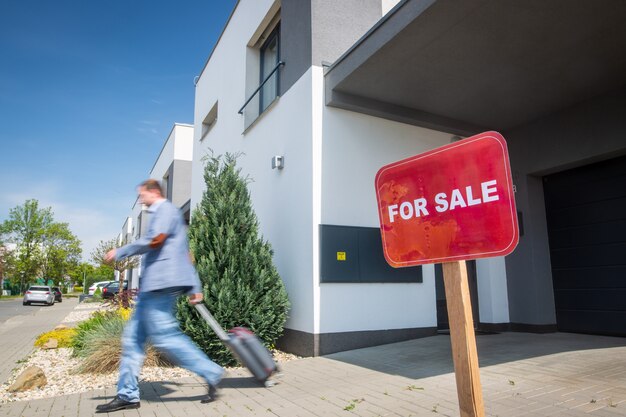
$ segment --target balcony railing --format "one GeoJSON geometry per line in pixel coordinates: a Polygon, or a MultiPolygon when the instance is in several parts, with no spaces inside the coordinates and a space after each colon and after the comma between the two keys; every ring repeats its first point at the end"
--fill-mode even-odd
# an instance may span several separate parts
{"type": "Polygon", "coordinates": [[[267,82],[281,66],[285,65],[285,62],[281,61],[280,60],[272,70],[255,90],[242,106],[238,112],[238,114],[243,114],[243,111],[245,108],[255,96],[263,87],[267,82]]]}

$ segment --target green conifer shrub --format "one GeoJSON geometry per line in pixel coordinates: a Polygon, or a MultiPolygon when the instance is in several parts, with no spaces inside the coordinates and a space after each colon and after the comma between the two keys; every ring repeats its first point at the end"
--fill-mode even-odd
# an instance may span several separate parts
{"type": "MultiPolygon", "coordinates": [[[[241,171],[236,165],[237,155],[226,154],[222,157],[206,156],[204,176],[206,187],[202,200],[193,213],[189,230],[190,245],[203,288],[205,303],[216,319],[226,330],[239,326],[250,328],[270,349],[282,334],[289,307],[288,297],[283,283],[272,261],[273,252],[269,243],[259,236],[258,221],[252,207],[250,196],[247,186],[250,178],[241,176],[241,171]]],[[[235,364],[234,359],[193,307],[188,304],[186,298],[179,299],[178,314],[182,330],[189,336],[215,361],[225,366],[235,364]]]]}

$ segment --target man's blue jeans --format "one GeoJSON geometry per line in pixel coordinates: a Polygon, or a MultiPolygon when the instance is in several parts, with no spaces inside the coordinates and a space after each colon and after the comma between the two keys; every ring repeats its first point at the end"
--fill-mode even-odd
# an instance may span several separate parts
{"type": "Polygon", "coordinates": [[[208,384],[215,385],[219,383],[224,372],[223,368],[213,362],[194,344],[190,338],[182,333],[174,314],[176,299],[182,292],[182,288],[171,288],[165,290],[140,293],[135,309],[123,332],[122,341],[122,354],[118,387],[118,395],[123,401],[134,402],[139,401],[138,379],[145,357],[145,345],[148,340],[157,350],[164,353],[174,363],[195,373],[204,379],[208,384]]]}

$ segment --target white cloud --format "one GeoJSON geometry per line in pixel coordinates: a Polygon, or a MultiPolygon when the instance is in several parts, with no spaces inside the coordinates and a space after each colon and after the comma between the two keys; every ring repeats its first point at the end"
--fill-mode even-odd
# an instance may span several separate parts
{"type": "Polygon", "coordinates": [[[159,133],[157,129],[155,128],[141,128],[141,127],[136,129],[138,132],[143,134],[146,133],[158,134],[159,133]]]}
{"type": "Polygon", "coordinates": [[[144,125],[135,129],[142,134],[146,134],[146,133],[158,135],[159,133],[158,129],[156,128],[162,124],[158,121],[150,120],[139,120],[139,124],[144,125]]]}

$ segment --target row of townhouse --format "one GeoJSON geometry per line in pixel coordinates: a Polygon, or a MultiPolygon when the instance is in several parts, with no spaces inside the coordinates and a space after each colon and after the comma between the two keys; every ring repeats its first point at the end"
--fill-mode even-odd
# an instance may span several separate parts
{"type": "MultiPolygon", "coordinates": [[[[172,128],[149,174],[149,178],[160,180],[164,196],[180,209],[188,225],[190,218],[191,170],[193,142],[193,125],[176,123],[172,128]]],[[[136,240],[146,232],[149,219],[149,214],[146,207],[139,202],[137,198],[133,204],[130,215],[126,219],[118,238],[119,244],[124,244],[136,240]]],[[[138,288],[141,271],[141,266],[124,271],[123,279],[128,281],[129,288],[138,288]]],[[[120,280],[120,274],[116,271],[115,279],[120,280]]]]}
{"type": "MultiPolygon", "coordinates": [[[[239,0],[196,82],[194,126],[175,125],[150,175],[163,180],[169,196],[187,213],[198,204],[204,190],[202,157],[207,153],[244,152],[238,163],[245,174],[251,176],[250,191],[263,236],[270,241],[275,252],[275,263],[287,289],[292,306],[280,347],[300,355],[317,355],[431,335],[448,326],[440,265],[392,269],[383,260],[373,177],[381,166],[486,130],[498,130],[508,139],[521,235],[518,248],[509,256],[468,262],[476,327],[486,331],[565,331],[626,336],[626,237],[626,24],[626,2],[603,0],[591,2],[528,0],[239,0]],[[175,191],[179,186],[187,194],[182,199],[175,191]]],[[[146,217],[136,203],[126,233],[137,237],[146,217]]],[[[133,284],[141,272],[132,272],[133,284]]]]}

